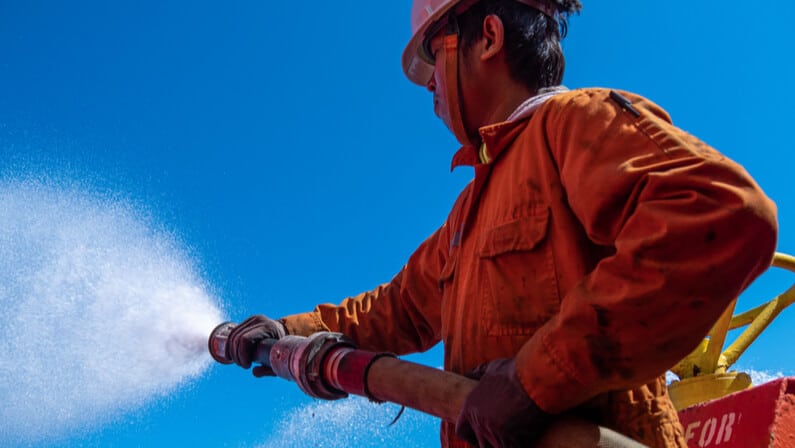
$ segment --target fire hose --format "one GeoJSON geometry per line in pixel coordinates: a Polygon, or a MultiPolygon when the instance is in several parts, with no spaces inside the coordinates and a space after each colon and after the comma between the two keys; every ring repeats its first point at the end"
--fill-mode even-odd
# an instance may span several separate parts
{"type": "MultiPolygon", "coordinates": [[[[303,392],[312,397],[329,400],[344,398],[351,394],[366,397],[373,401],[396,403],[450,422],[455,422],[466,397],[478,382],[457,374],[398,359],[392,354],[359,350],[351,340],[339,333],[319,332],[308,337],[289,335],[279,339],[265,339],[256,348],[254,361],[270,367],[278,377],[295,382],[303,392]]],[[[558,419],[545,433],[536,446],[543,447],[579,447],[634,448],[642,445],[616,432],[572,416],[558,419]]],[[[212,357],[221,364],[233,363],[227,353],[227,341],[229,334],[236,324],[228,322],[219,325],[211,333],[208,344],[212,357]]]]}

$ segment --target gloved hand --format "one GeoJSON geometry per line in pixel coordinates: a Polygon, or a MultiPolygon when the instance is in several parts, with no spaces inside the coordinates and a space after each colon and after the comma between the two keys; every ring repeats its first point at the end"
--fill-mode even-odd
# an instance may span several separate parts
{"type": "Polygon", "coordinates": [[[479,379],[479,383],[468,395],[456,423],[456,435],[477,447],[529,447],[543,432],[552,420],[552,416],[539,408],[526,393],[516,374],[515,361],[511,359],[498,359],[482,365],[465,375],[474,379],[479,379]]]}
{"type": "MultiPolygon", "coordinates": [[[[232,361],[247,370],[251,366],[257,345],[263,340],[268,338],[279,339],[287,334],[286,329],[283,323],[279,321],[273,320],[262,315],[254,315],[244,321],[230,332],[227,342],[227,354],[232,361]]],[[[275,376],[271,368],[263,365],[254,368],[252,372],[256,377],[269,376],[275,376]]]]}

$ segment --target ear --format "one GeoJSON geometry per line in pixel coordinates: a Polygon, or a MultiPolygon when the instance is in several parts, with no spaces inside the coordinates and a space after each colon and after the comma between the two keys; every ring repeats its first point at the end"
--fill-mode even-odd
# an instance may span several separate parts
{"type": "Polygon", "coordinates": [[[500,18],[494,14],[486,16],[482,25],[482,50],[479,58],[483,61],[493,58],[503,50],[505,33],[503,24],[500,18]]]}

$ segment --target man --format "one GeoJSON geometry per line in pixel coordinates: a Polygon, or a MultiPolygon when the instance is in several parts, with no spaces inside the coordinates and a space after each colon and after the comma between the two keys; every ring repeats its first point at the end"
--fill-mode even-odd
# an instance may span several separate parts
{"type": "MultiPolygon", "coordinates": [[[[475,179],[463,190],[444,225],[423,243],[391,282],[335,305],[320,305],[313,311],[273,321],[262,316],[251,317],[230,334],[233,360],[247,369],[251,364],[251,348],[262,338],[329,330],[345,333],[364,349],[402,353],[424,351],[443,340],[445,349],[444,369],[480,379],[455,424],[442,424],[443,446],[525,446],[538,436],[555,415],[573,411],[651,446],[685,446],[682,431],[666,390],[663,373],[697,346],[727,305],[770,264],[776,241],[775,208],[741,167],[673,125],[664,110],[640,96],[601,89],[568,90],[560,85],[565,62],[559,42],[566,29],[566,18],[582,8],[578,0],[415,0],[411,17],[414,34],[402,58],[408,79],[432,91],[435,111],[463,145],[453,158],[453,166],[474,165],[475,179]]],[[[256,376],[269,373],[259,366],[256,376]]]]}

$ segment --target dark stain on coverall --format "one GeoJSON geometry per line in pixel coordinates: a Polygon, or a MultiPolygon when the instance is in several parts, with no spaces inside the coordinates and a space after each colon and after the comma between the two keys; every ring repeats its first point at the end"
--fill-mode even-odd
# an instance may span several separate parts
{"type": "Polygon", "coordinates": [[[714,230],[710,229],[707,233],[705,238],[705,242],[708,243],[715,241],[716,237],[716,233],[714,230]]]}
{"type": "Polygon", "coordinates": [[[609,326],[610,322],[608,316],[608,312],[605,308],[598,305],[592,305],[597,318],[597,322],[600,327],[605,327],[609,326]]]}

